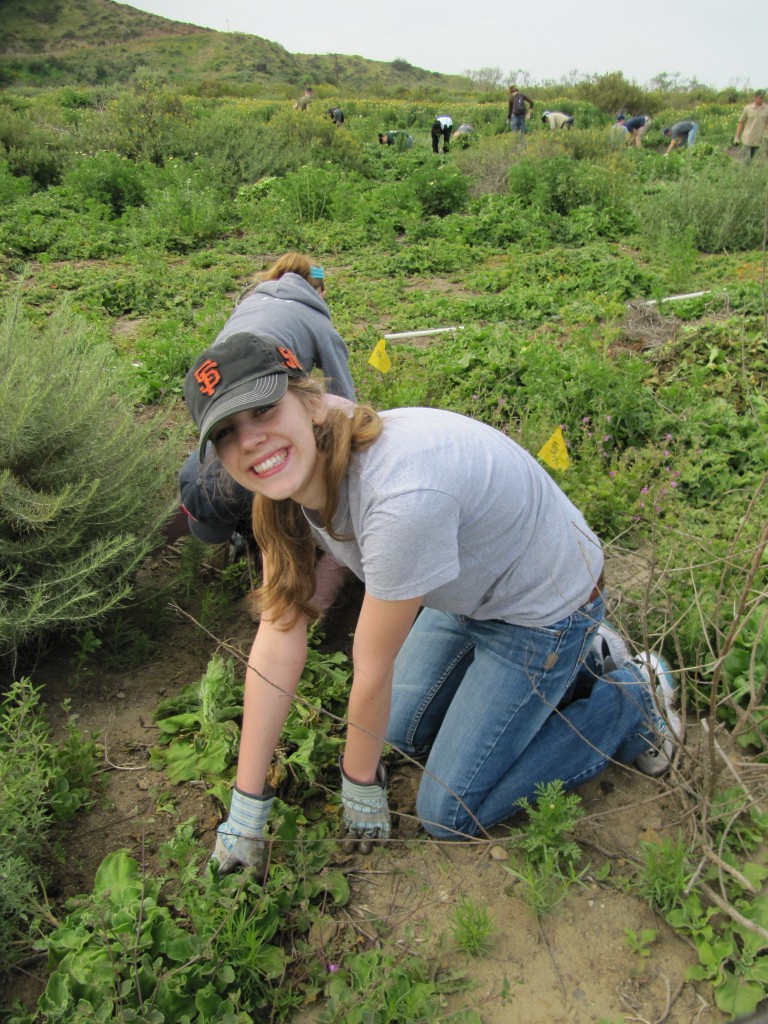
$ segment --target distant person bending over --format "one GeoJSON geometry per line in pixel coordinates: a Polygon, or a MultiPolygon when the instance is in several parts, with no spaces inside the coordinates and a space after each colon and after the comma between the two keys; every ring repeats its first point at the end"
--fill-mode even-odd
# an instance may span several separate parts
{"type": "Polygon", "coordinates": [[[636,148],[642,148],[643,140],[646,136],[652,122],[651,117],[641,113],[623,121],[624,126],[632,141],[636,148]]]}
{"type": "Polygon", "coordinates": [[[459,145],[463,148],[467,148],[476,137],[474,129],[472,125],[468,123],[461,123],[457,129],[453,131],[451,138],[453,142],[459,145]]]}
{"type": "Polygon", "coordinates": [[[411,134],[401,130],[393,130],[389,131],[378,133],[378,140],[380,144],[388,146],[394,145],[398,148],[405,149],[410,149],[413,145],[413,138],[411,134]]]}
{"type": "Polygon", "coordinates": [[[764,104],[764,90],[757,90],[755,94],[753,103],[746,105],[741,114],[737,125],[734,143],[742,146],[741,154],[743,160],[752,159],[758,153],[768,130],[768,108],[764,104]]]}
{"type": "Polygon", "coordinates": [[[438,153],[440,140],[442,137],[442,149],[443,153],[448,152],[450,140],[451,130],[453,123],[451,117],[444,115],[436,117],[431,127],[431,135],[432,149],[433,153],[438,153]]]}
{"type": "Polygon", "coordinates": [[[468,123],[462,123],[453,132],[451,136],[452,140],[457,140],[462,135],[469,135],[474,133],[474,129],[472,125],[468,123]]]}
{"type": "MultiPolygon", "coordinates": [[[[331,394],[355,401],[355,390],[349,368],[347,346],[333,326],[329,309],[325,301],[325,276],[322,267],[313,264],[303,255],[292,252],[282,256],[246,290],[213,343],[214,351],[231,336],[262,335],[273,337],[295,354],[304,368],[318,367],[328,380],[331,394]]],[[[210,445],[202,462],[195,453],[189,456],[179,472],[181,510],[187,522],[178,521],[177,532],[189,532],[204,543],[223,544],[236,533],[250,537],[252,494],[230,479],[210,445]]]]}
{"type": "Polygon", "coordinates": [[[303,94],[293,105],[294,109],[306,110],[313,99],[313,89],[310,87],[306,87],[303,94]]]}
{"type": "Polygon", "coordinates": [[[326,113],[336,125],[338,127],[344,124],[344,115],[340,107],[333,107],[326,110],[326,113]]]}
{"type": "Polygon", "coordinates": [[[574,117],[561,112],[546,110],[542,116],[542,122],[548,125],[551,131],[558,129],[567,128],[572,128],[574,123],[574,117]]]}
{"type": "Polygon", "coordinates": [[[684,145],[689,148],[693,146],[698,132],[698,123],[692,120],[685,120],[663,129],[663,135],[670,140],[669,144],[664,155],[668,155],[675,149],[680,148],[684,145]]]}
{"type": "Polygon", "coordinates": [[[385,743],[425,761],[415,811],[428,833],[445,841],[480,835],[519,812],[521,799],[535,800],[537,786],[561,779],[566,789],[580,786],[617,760],[656,776],[669,769],[682,727],[672,708],[676,683],[668,667],[653,653],[631,659],[621,637],[604,629],[602,546],[582,515],[535,458],[500,431],[476,420],[437,408],[394,408],[378,414],[369,405],[330,410],[323,401],[323,388],[270,338],[249,347],[235,337],[200,354],[184,380],[185,403],[200,431],[200,447],[211,441],[229,474],[254,495],[253,530],[263,555],[263,584],[258,593],[261,618],[248,661],[237,776],[228,819],[218,827],[213,858],[222,874],[244,864],[265,869],[265,832],[274,795],[266,779],[307,658],[307,626],[317,614],[314,602],[316,543],[357,575],[366,588],[355,630],[345,747],[340,763],[341,804],[348,842],[364,851],[391,833],[386,770],[380,758],[385,743]],[[213,360],[218,374],[205,391],[198,384],[213,360]]]}
{"type": "Polygon", "coordinates": [[[516,85],[509,86],[508,111],[508,120],[511,131],[525,134],[527,117],[529,112],[533,109],[534,101],[521,92],[516,85]]]}

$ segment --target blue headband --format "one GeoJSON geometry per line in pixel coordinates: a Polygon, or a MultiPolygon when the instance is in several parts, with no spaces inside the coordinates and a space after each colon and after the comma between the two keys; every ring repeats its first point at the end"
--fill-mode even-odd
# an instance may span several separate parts
{"type": "Polygon", "coordinates": [[[314,279],[324,280],[324,272],[322,267],[318,266],[312,265],[310,269],[310,277],[314,279]]]}

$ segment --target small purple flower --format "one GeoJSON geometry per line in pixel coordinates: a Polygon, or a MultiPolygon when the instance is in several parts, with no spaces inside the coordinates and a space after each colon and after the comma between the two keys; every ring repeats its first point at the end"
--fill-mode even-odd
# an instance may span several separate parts
{"type": "Polygon", "coordinates": [[[584,424],[588,424],[590,421],[590,417],[588,416],[584,416],[582,419],[582,423],[584,424]]]}
{"type": "Polygon", "coordinates": [[[649,493],[649,489],[648,486],[644,486],[641,490],[642,495],[643,494],[647,494],[649,493]]]}
{"type": "Polygon", "coordinates": [[[607,434],[605,435],[604,436],[604,442],[607,442],[611,440],[611,435],[607,434]]]}
{"type": "Polygon", "coordinates": [[[339,965],[335,963],[330,963],[327,968],[329,973],[334,973],[338,972],[339,968],[339,965]]]}
{"type": "Polygon", "coordinates": [[[611,414],[607,414],[605,418],[606,420],[606,422],[611,422],[612,418],[611,414]]]}
{"type": "Polygon", "coordinates": [[[613,470],[612,469],[609,473],[609,477],[613,479],[616,475],[615,471],[613,470]]]}

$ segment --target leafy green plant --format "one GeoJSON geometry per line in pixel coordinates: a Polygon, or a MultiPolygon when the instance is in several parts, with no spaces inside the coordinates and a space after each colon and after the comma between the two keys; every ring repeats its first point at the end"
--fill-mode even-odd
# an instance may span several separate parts
{"type": "Polygon", "coordinates": [[[50,846],[56,823],[71,819],[77,811],[89,806],[92,800],[94,774],[99,760],[94,740],[80,733],[70,716],[67,721],[67,736],[58,746],[51,741],[49,727],[40,705],[40,690],[27,678],[11,684],[0,705],[0,882],[0,971],[8,971],[27,949],[27,936],[56,923],[44,892],[52,870],[50,846]]]}
{"type": "Polygon", "coordinates": [[[525,797],[517,803],[528,814],[527,824],[512,835],[513,847],[519,852],[519,863],[515,867],[507,866],[506,870],[518,881],[523,900],[537,913],[545,913],[562,900],[570,886],[579,882],[586,869],[578,870],[581,853],[579,845],[567,836],[583,815],[579,795],[565,792],[561,780],[536,786],[536,802],[534,807],[525,797]]]}
{"type": "Polygon", "coordinates": [[[535,807],[524,798],[517,802],[527,815],[527,823],[517,836],[516,843],[531,863],[543,863],[551,853],[555,853],[559,862],[566,865],[575,865],[581,858],[580,847],[567,836],[574,828],[583,815],[580,797],[574,793],[566,793],[560,779],[549,783],[536,785],[535,807]]]}
{"type": "MultiPolygon", "coordinates": [[[[187,685],[176,696],[160,701],[154,717],[160,731],[158,743],[151,751],[150,765],[157,770],[164,769],[173,783],[195,779],[204,779],[225,807],[229,801],[228,786],[237,754],[242,714],[243,684],[236,680],[234,661],[215,654],[200,680],[187,685]]],[[[289,774],[295,779],[299,797],[308,784],[312,786],[320,773],[336,762],[342,742],[337,721],[322,714],[321,705],[328,708],[341,705],[348,695],[350,675],[346,656],[338,652],[325,654],[310,646],[300,688],[304,700],[293,703],[283,730],[283,740],[275,766],[276,777],[283,779],[289,774]]]]}
{"type": "MultiPolygon", "coordinates": [[[[187,1020],[192,1024],[253,1024],[267,1012],[275,1022],[287,1020],[306,994],[313,994],[311,948],[302,937],[324,909],[345,904],[350,892],[343,874],[327,865],[330,846],[319,833],[308,836],[307,847],[296,847],[293,860],[285,847],[279,863],[273,862],[267,878],[248,871],[219,878],[215,870],[200,871],[200,848],[192,820],[178,826],[175,835],[159,852],[166,874],[153,876],[124,850],[109,854],[98,869],[92,893],[68,901],[68,913],[51,934],[36,945],[48,954],[51,976],[34,1012],[13,1017],[14,1024],[63,1019],[81,1023],[102,1019],[140,1019],[159,1024],[187,1020]]],[[[284,827],[285,834],[295,834],[295,824],[284,827]]]]}
{"type": "Polygon", "coordinates": [[[768,717],[764,705],[764,697],[768,664],[768,603],[761,603],[754,608],[745,620],[723,662],[722,668],[725,697],[719,704],[719,715],[730,724],[741,746],[762,749],[766,747],[765,735],[768,730],[768,717]]]}
{"type": "Polygon", "coordinates": [[[332,973],[326,987],[327,1004],[318,1017],[319,1024],[423,1024],[480,1024],[480,1017],[475,1011],[460,1011],[455,1014],[447,1014],[439,980],[433,979],[425,961],[405,955],[376,950],[371,950],[364,953],[347,953],[332,973]]]}
{"type": "Polygon", "coordinates": [[[156,770],[164,768],[173,783],[203,778],[212,785],[228,780],[229,770],[235,761],[239,739],[239,720],[242,714],[243,685],[235,680],[234,662],[216,655],[210,661],[202,678],[184,687],[177,696],[160,701],[154,717],[160,731],[159,744],[152,749],[150,764],[156,770]]]}
{"type": "Polygon", "coordinates": [[[624,931],[625,937],[625,942],[631,952],[642,958],[648,958],[651,953],[651,947],[657,938],[657,930],[650,928],[642,928],[639,933],[633,929],[625,927],[624,931]]]}

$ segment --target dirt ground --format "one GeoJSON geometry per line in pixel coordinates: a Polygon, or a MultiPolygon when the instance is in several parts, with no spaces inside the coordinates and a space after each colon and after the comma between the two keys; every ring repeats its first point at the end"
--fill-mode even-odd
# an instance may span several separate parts
{"type": "MultiPolygon", "coordinates": [[[[581,789],[585,814],[576,834],[589,865],[582,886],[573,886],[561,904],[539,919],[528,907],[497,843],[443,844],[427,839],[412,816],[419,769],[409,765],[393,766],[389,799],[398,811],[394,842],[368,856],[339,854],[339,864],[348,874],[353,898],[339,914],[338,928],[353,929],[361,949],[370,944],[423,953],[467,980],[469,987],[450,997],[450,1012],[465,1006],[477,1009],[484,1024],[618,1024],[624,1022],[711,1024],[725,1019],[713,1006],[709,990],[683,981],[686,967],[696,961],[695,952],[640,900],[613,883],[599,880],[604,863],[610,860],[613,879],[638,856],[640,842],[678,833],[678,806],[664,783],[618,767],[581,789]],[[488,908],[494,925],[490,952],[473,959],[452,947],[452,915],[462,895],[488,908]],[[646,957],[630,949],[624,930],[648,929],[657,932],[646,957]]],[[[104,750],[104,794],[97,807],[65,836],[66,859],[53,897],[90,891],[97,866],[107,853],[124,847],[151,864],[155,851],[181,821],[196,816],[201,844],[210,849],[219,816],[201,784],[170,785],[162,774],[149,769],[149,753],[157,734],[151,718],[158,702],[201,676],[217,644],[188,618],[176,613],[170,618],[167,634],[152,660],[127,671],[103,671],[95,659],[73,684],[71,654],[50,659],[32,675],[44,688],[45,703],[56,728],[64,724],[63,700],[68,697],[80,730],[97,735],[104,750]]],[[[227,617],[226,642],[247,651],[255,628],[245,599],[227,617]]],[[[348,645],[357,594],[346,594],[330,644],[348,645]]],[[[34,1001],[44,981],[44,969],[16,979],[8,997],[34,1001]]],[[[172,571],[175,552],[157,554],[145,570],[159,578],[172,571]]],[[[309,1007],[295,1018],[301,1024],[311,1024],[320,1010],[309,1007]]]]}

